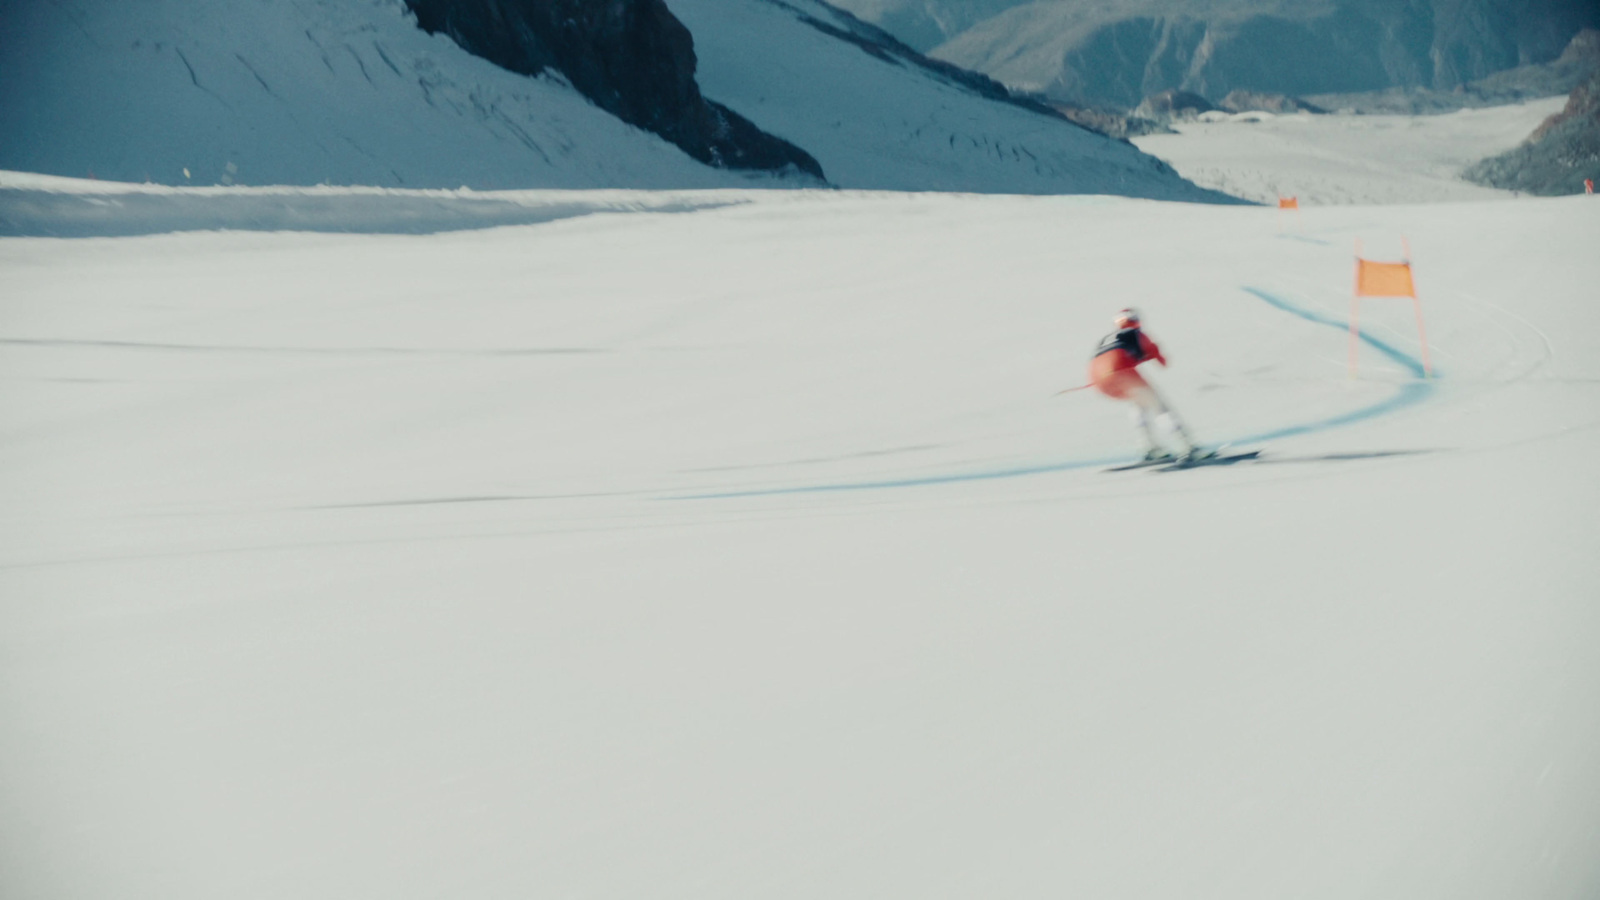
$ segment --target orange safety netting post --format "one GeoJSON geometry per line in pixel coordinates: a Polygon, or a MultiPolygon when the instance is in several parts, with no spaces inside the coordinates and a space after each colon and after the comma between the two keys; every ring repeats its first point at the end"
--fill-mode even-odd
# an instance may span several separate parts
{"type": "Polygon", "coordinates": [[[1431,378],[1431,367],[1424,323],[1411,265],[1409,246],[1402,238],[1404,258],[1398,263],[1372,261],[1362,258],[1360,240],[1356,241],[1356,264],[1350,323],[1349,371],[1352,377],[1356,376],[1359,339],[1359,302],[1362,297],[1408,297],[1412,299],[1416,316],[1425,375],[1431,378]]]}

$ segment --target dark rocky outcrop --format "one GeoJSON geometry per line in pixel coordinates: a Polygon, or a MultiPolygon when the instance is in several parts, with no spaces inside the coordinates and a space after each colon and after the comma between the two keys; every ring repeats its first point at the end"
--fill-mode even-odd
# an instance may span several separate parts
{"type": "Polygon", "coordinates": [[[597,105],[628,123],[658,134],[701,162],[722,168],[781,171],[791,168],[822,179],[821,166],[803,149],[762,131],[744,117],[703,97],[694,77],[696,65],[692,37],[661,0],[405,0],[423,30],[447,35],[468,51],[508,70],[532,76],[553,70],[597,105]]]}
{"type": "Polygon", "coordinates": [[[1600,180],[1600,71],[1572,92],[1564,109],[1541,124],[1523,145],[1507,153],[1484,160],[1463,173],[1467,179],[1490,186],[1542,195],[1559,195],[1584,193],[1584,179],[1600,180]]]}

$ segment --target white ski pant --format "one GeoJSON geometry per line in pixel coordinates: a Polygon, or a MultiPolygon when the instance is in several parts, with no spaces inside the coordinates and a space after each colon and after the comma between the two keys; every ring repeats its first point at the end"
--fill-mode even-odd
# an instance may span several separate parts
{"type": "Polygon", "coordinates": [[[1157,430],[1166,435],[1176,438],[1183,452],[1194,450],[1194,445],[1182,423],[1152,386],[1146,384],[1130,388],[1126,396],[1134,405],[1132,417],[1141,434],[1146,450],[1161,450],[1164,445],[1157,435],[1157,430]]]}

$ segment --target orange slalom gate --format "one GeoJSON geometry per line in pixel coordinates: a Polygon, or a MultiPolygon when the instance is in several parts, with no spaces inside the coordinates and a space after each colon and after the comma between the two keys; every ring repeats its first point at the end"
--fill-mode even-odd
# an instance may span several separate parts
{"type": "Polygon", "coordinates": [[[1356,376],[1360,333],[1359,324],[1359,306],[1361,297],[1410,297],[1413,301],[1419,335],[1425,376],[1431,377],[1431,366],[1424,322],[1411,264],[1409,245],[1402,239],[1404,258],[1399,262],[1379,262],[1362,258],[1360,240],[1356,241],[1356,263],[1350,322],[1349,371],[1352,378],[1356,376]]]}

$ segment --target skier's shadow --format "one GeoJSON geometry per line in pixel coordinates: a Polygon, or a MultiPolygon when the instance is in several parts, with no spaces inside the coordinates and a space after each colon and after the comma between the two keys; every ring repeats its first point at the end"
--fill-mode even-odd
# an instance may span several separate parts
{"type": "Polygon", "coordinates": [[[1411,449],[1404,450],[1360,451],[1336,453],[1284,456],[1263,454],[1262,456],[1250,461],[1255,464],[1265,464],[1282,463],[1286,464],[1354,461],[1422,455],[1437,452],[1435,449],[1411,449]]]}

